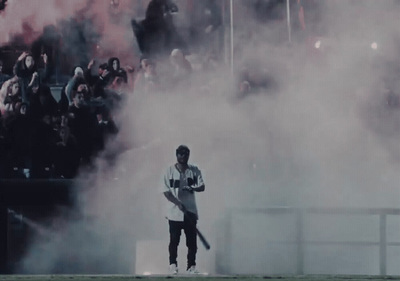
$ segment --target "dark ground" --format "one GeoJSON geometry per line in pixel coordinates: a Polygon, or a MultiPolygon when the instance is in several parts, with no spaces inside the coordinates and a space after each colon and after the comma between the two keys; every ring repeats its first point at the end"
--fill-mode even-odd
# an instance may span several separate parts
{"type": "Polygon", "coordinates": [[[400,280],[400,276],[373,276],[351,275],[352,276],[344,275],[315,275],[293,276],[281,276],[277,275],[265,276],[236,275],[230,276],[208,276],[200,275],[192,276],[188,275],[168,276],[164,275],[156,276],[124,275],[0,275],[0,281],[63,281],[67,280],[76,281],[122,281],[133,280],[154,281],[160,281],[169,280],[178,281],[182,280],[186,281],[202,279],[207,279],[204,281],[232,281],[236,280],[255,281],[269,280],[270,281],[347,281],[345,280],[354,281],[365,281],[369,280],[373,281],[394,280],[400,280]]]}

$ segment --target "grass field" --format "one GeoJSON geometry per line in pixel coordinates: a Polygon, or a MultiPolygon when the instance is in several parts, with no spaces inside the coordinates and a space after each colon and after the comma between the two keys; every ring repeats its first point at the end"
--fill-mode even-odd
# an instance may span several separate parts
{"type": "Polygon", "coordinates": [[[185,275],[179,276],[150,276],[128,275],[0,275],[0,281],[64,281],[68,280],[73,281],[126,281],[130,280],[157,281],[186,281],[204,279],[204,281],[234,281],[238,280],[253,281],[260,281],[264,280],[275,281],[347,281],[345,280],[354,281],[375,281],[400,280],[400,276],[364,276],[354,275],[350,276],[338,275],[322,275],[288,276],[252,276],[246,275],[224,276],[202,276],[204,275],[192,276],[185,275]]]}

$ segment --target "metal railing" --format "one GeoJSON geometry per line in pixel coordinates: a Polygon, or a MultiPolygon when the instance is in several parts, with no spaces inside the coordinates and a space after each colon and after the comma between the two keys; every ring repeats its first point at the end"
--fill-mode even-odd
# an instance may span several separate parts
{"type": "MultiPolygon", "coordinates": [[[[269,207],[265,208],[233,208],[228,210],[224,236],[224,249],[228,252],[226,256],[230,256],[229,252],[232,248],[232,224],[234,219],[239,215],[263,214],[267,215],[278,214],[286,214],[293,215],[295,220],[295,237],[294,241],[282,241],[276,242],[282,244],[295,244],[296,258],[296,274],[302,275],[304,272],[305,245],[337,245],[360,246],[379,246],[379,275],[387,275],[387,246],[400,246],[400,242],[387,242],[387,215],[400,215],[400,209],[390,208],[322,208],[312,207],[308,208],[286,207],[269,207]],[[305,227],[303,222],[308,215],[337,215],[341,216],[358,215],[368,216],[375,215],[379,217],[379,237],[378,241],[319,241],[307,240],[304,234],[305,227]]],[[[224,271],[231,272],[228,261],[224,271]]]]}

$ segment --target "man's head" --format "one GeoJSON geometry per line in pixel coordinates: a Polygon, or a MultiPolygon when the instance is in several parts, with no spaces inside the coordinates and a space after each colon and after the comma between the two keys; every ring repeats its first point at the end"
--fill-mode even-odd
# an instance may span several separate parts
{"type": "Polygon", "coordinates": [[[74,103],[75,107],[80,108],[86,105],[85,97],[88,93],[88,88],[87,84],[83,83],[79,83],[77,86],[77,89],[74,91],[72,91],[73,105],[74,103]]]}
{"type": "Polygon", "coordinates": [[[148,59],[146,58],[142,58],[140,61],[140,66],[143,70],[144,69],[146,68],[148,63],[148,59]]]}
{"type": "Polygon", "coordinates": [[[100,63],[98,70],[98,74],[101,76],[104,72],[105,71],[107,70],[108,66],[108,64],[106,63],[102,63],[101,65],[100,63]]]}
{"type": "Polygon", "coordinates": [[[120,62],[118,58],[116,57],[112,57],[108,60],[108,64],[109,70],[114,71],[115,71],[119,70],[120,66],[120,62]]]}
{"type": "Polygon", "coordinates": [[[72,97],[73,95],[73,103],[76,108],[81,108],[81,107],[86,105],[86,103],[84,99],[84,95],[83,94],[79,92],[80,93],[76,92],[73,92],[72,97]]]}
{"type": "Polygon", "coordinates": [[[87,84],[85,83],[79,83],[77,86],[77,91],[78,93],[82,93],[85,97],[88,94],[89,90],[89,88],[87,84]]]}
{"type": "Polygon", "coordinates": [[[240,83],[239,88],[240,93],[245,94],[251,91],[251,87],[250,83],[246,80],[240,83]]]}
{"type": "Polygon", "coordinates": [[[74,76],[76,76],[83,77],[84,73],[83,69],[81,68],[83,67],[78,66],[74,68],[74,76]]]}
{"type": "MultiPolygon", "coordinates": [[[[72,96],[75,91],[78,94],[83,94],[84,99],[87,100],[90,98],[91,94],[90,89],[86,81],[83,77],[78,77],[76,80],[74,85],[72,89],[72,96]]],[[[72,98],[74,97],[73,95],[72,98]]]]}
{"type": "Polygon", "coordinates": [[[179,49],[175,49],[171,52],[170,56],[171,62],[176,65],[180,65],[184,59],[184,55],[182,51],[179,49]]]}
{"type": "Polygon", "coordinates": [[[176,149],[176,153],[177,161],[179,164],[186,164],[188,163],[189,155],[190,157],[190,152],[189,148],[185,145],[181,145],[176,149]]]}
{"type": "Polygon", "coordinates": [[[112,64],[112,69],[113,67],[114,71],[117,71],[119,69],[119,65],[118,60],[114,60],[112,64]]]}
{"type": "Polygon", "coordinates": [[[146,65],[144,69],[146,74],[151,76],[155,76],[156,74],[156,66],[155,62],[151,60],[147,60],[146,65]]]}
{"type": "Polygon", "coordinates": [[[32,69],[35,63],[35,62],[32,55],[27,55],[25,59],[25,64],[27,69],[32,69]]]}
{"type": "Polygon", "coordinates": [[[9,95],[13,96],[19,94],[20,90],[20,86],[18,82],[16,81],[15,81],[10,84],[9,93],[9,95]]]}

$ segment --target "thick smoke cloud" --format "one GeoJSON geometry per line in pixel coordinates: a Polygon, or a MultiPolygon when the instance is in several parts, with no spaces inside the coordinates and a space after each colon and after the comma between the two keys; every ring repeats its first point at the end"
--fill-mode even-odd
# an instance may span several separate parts
{"type": "MultiPolygon", "coordinates": [[[[200,213],[199,227],[211,242],[212,250],[206,253],[199,243],[198,268],[211,273],[224,269],[229,273],[295,273],[294,247],[276,245],[267,241],[295,239],[295,218],[289,215],[273,216],[239,213],[230,221],[226,218],[232,208],[260,208],[277,206],[395,208],[399,206],[400,130],[400,112],[398,108],[388,107],[386,95],[389,90],[397,92],[396,71],[389,62],[399,54],[395,15],[400,8],[396,1],[326,1],[320,12],[325,16],[320,23],[326,33],[318,34],[321,48],[313,51],[314,43],[272,44],[284,41],[285,22],[275,22],[268,28],[255,21],[235,19],[235,74],[247,69],[255,72],[252,77],[274,81],[274,88],[262,87],[258,93],[239,99],[234,88],[236,76],[229,78],[230,69],[222,67],[205,74],[198,73],[192,83],[203,87],[176,88],[171,92],[150,94],[132,92],[120,118],[123,125],[119,137],[113,145],[129,147],[112,167],[99,158],[97,173],[81,176],[91,183],[82,187],[78,208],[82,218],[69,220],[53,231],[52,239],[39,238],[32,245],[23,263],[22,272],[48,273],[52,272],[141,273],[135,266],[139,241],[150,241],[156,246],[146,249],[155,257],[163,256],[165,263],[156,265],[164,273],[167,267],[167,248],[156,248],[168,240],[167,224],[164,218],[164,199],[161,193],[162,175],[167,166],[174,163],[174,150],[180,144],[187,144],[191,149],[191,160],[200,166],[205,177],[206,191],[197,197],[200,213]],[[230,239],[224,236],[228,222],[230,239]],[[371,44],[377,41],[377,50],[371,49],[371,44]]],[[[328,247],[306,246],[305,273],[356,273],[377,274],[379,263],[374,249],[363,249],[361,253],[333,245],[328,247]]],[[[353,217],[315,216],[305,221],[307,240],[377,240],[377,217],[357,219],[353,217]]],[[[389,236],[399,230],[395,218],[389,228],[389,236]]],[[[249,8],[244,0],[235,10],[249,8]]],[[[395,260],[399,257],[390,253],[390,258],[395,260]]],[[[184,254],[179,265],[184,266],[184,254]]],[[[390,270],[395,274],[397,269],[392,266],[390,270]]]]}
{"type": "MultiPolygon", "coordinates": [[[[1,31],[0,44],[4,44],[9,42],[10,38],[13,34],[22,33],[23,31],[23,24],[28,23],[36,34],[40,34],[44,26],[50,24],[55,24],[58,20],[67,18],[74,14],[75,11],[83,7],[86,1],[82,0],[70,1],[50,1],[45,3],[39,0],[28,1],[21,7],[20,2],[11,0],[7,2],[6,8],[2,13],[0,20],[1,31]]],[[[33,43],[29,41],[25,43],[33,43]]]]}
{"type": "Polygon", "coordinates": [[[78,0],[72,1],[60,1],[56,0],[47,2],[35,0],[25,3],[22,8],[19,2],[14,0],[8,3],[0,18],[1,29],[0,42],[1,47],[10,45],[26,51],[30,50],[29,46],[37,40],[41,40],[41,36],[46,36],[45,30],[50,26],[55,30],[59,39],[53,44],[58,44],[59,59],[64,65],[62,71],[64,75],[68,75],[75,65],[85,66],[93,57],[99,61],[107,60],[111,55],[125,57],[127,64],[135,64],[139,56],[136,45],[129,26],[131,17],[135,16],[134,5],[128,1],[118,1],[119,5],[111,6],[109,1],[78,0]]]}

